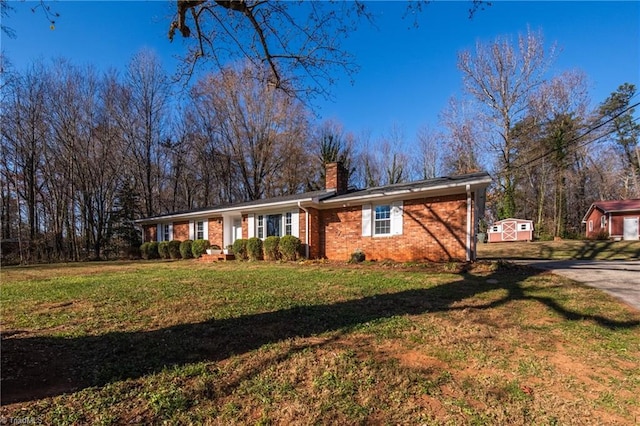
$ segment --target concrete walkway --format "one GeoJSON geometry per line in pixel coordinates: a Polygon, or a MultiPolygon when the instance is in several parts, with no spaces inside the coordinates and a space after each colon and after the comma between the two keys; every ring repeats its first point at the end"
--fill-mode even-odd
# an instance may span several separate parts
{"type": "Polygon", "coordinates": [[[529,265],[536,268],[550,271],[586,285],[600,289],[635,308],[640,310],[640,261],[607,261],[585,260],[566,260],[562,261],[546,260],[519,260],[514,263],[529,265]]]}

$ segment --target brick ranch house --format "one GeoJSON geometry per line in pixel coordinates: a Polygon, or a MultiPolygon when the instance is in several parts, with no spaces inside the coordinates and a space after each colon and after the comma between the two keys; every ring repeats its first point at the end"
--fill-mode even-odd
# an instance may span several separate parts
{"type": "Polygon", "coordinates": [[[347,190],[347,171],[338,162],[326,165],[326,189],[318,191],[146,218],[136,221],[142,228],[144,242],[195,239],[208,239],[210,243],[224,247],[241,238],[293,235],[301,239],[306,258],[316,259],[347,260],[356,249],[361,249],[369,260],[391,259],[398,261],[426,260],[430,261],[475,260],[476,233],[478,220],[484,215],[485,193],[491,179],[487,173],[477,173],[383,186],[361,190],[347,190]]]}
{"type": "Polygon", "coordinates": [[[632,199],[630,200],[621,200],[599,201],[593,203],[588,210],[584,217],[582,223],[586,224],[586,238],[596,238],[602,233],[608,234],[608,238],[616,240],[640,240],[640,199],[632,199]]]}

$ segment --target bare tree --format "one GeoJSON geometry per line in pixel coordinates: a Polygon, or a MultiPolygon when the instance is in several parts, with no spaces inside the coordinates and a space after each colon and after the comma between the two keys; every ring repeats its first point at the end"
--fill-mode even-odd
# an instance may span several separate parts
{"type": "Polygon", "coordinates": [[[635,85],[628,83],[624,83],[603,102],[599,111],[604,118],[609,119],[608,131],[613,134],[616,148],[621,154],[622,165],[626,172],[624,180],[629,182],[625,196],[630,198],[640,196],[640,124],[637,123],[633,116],[635,109],[634,105],[631,105],[631,100],[636,96],[636,89],[635,85]]]}
{"type": "Polygon", "coordinates": [[[161,188],[165,165],[162,160],[163,151],[160,144],[164,137],[170,91],[167,77],[156,55],[150,51],[143,50],[135,55],[130,62],[127,71],[124,84],[121,88],[118,105],[119,111],[117,116],[123,137],[128,145],[128,150],[132,156],[133,162],[131,169],[134,175],[144,203],[144,214],[150,216],[159,213],[158,195],[161,188]]]}
{"type": "MultiPolygon", "coordinates": [[[[364,1],[301,1],[227,0],[177,0],[177,13],[169,28],[169,39],[173,40],[177,29],[183,37],[191,39],[190,49],[184,59],[184,74],[191,75],[197,62],[208,60],[220,68],[237,59],[248,60],[255,66],[265,66],[268,71],[268,81],[273,86],[302,98],[319,94],[328,95],[328,87],[340,73],[353,74],[357,69],[351,54],[342,48],[342,40],[356,29],[360,20],[373,20],[373,14],[369,12],[369,6],[364,1]]],[[[407,1],[407,15],[415,15],[427,1],[407,1]]],[[[473,0],[469,16],[490,3],[479,0],[473,0]]]]}
{"type": "Polygon", "coordinates": [[[479,162],[480,151],[482,148],[482,121],[469,110],[470,105],[453,97],[451,97],[447,106],[440,115],[440,120],[446,130],[443,136],[443,141],[445,145],[444,165],[446,173],[453,174],[462,174],[476,172],[481,169],[479,162]]]}
{"type": "Polygon", "coordinates": [[[355,172],[354,145],[355,140],[352,134],[345,134],[342,124],[334,120],[327,120],[319,126],[314,137],[314,151],[317,153],[313,167],[317,172],[315,181],[310,185],[313,189],[317,189],[321,188],[325,180],[325,168],[326,164],[334,162],[341,162],[348,174],[347,182],[351,181],[355,172]]]}
{"type": "Polygon", "coordinates": [[[315,94],[326,94],[326,86],[332,83],[338,70],[351,74],[357,69],[351,57],[340,48],[341,40],[355,28],[357,17],[368,16],[363,2],[305,2],[301,1],[271,2],[259,0],[178,0],[177,5],[177,16],[170,26],[169,37],[172,41],[177,29],[185,37],[194,36],[188,52],[184,59],[184,73],[190,74],[196,62],[210,60],[219,68],[235,60],[248,60],[255,66],[267,66],[269,84],[292,94],[307,96],[315,94]]]}
{"type": "Polygon", "coordinates": [[[21,76],[12,79],[3,94],[2,129],[3,159],[4,176],[13,188],[17,204],[23,204],[26,212],[27,236],[31,241],[35,240],[40,228],[39,213],[39,196],[43,183],[43,151],[48,135],[45,98],[47,90],[47,75],[42,64],[36,64],[21,76]]]}
{"type": "MultiPolygon", "coordinates": [[[[585,153],[579,144],[584,141],[578,138],[585,126],[584,122],[589,101],[587,96],[586,79],[583,73],[576,71],[568,71],[542,84],[537,92],[531,98],[531,105],[530,112],[536,116],[543,136],[538,142],[545,151],[545,155],[553,169],[553,181],[546,183],[546,188],[553,188],[553,214],[552,219],[554,236],[565,237],[569,224],[577,221],[569,221],[568,195],[578,193],[578,200],[585,200],[584,185],[579,178],[582,174],[582,165],[585,153]],[[570,191],[568,181],[570,177],[573,183],[570,191]]],[[[574,210],[584,211],[587,207],[574,203],[574,210]]],[[[535,162],[530,165],[536,167],[535,162]]]]}
{"type": "Polygon", "coordinates": [[[516,210],[515,190],[516,186],[516,175],[513,169],[516,154],[512,133],[512,127],[526,115],[529,95],[544,81],[544,76],[553,54],[553,47],[548,55],[545,51],[542,33],[528,30],[526,34],[520,34],[515,45],[509,37],[500,37],[490,44],[477,43],[474,53],[467,50],[460,53],[458,59],[458,67],[462,71],[465,89],[478,103],[492,129],[493,137],[488,141],[499,157],[497,176],[497,182],[501,191],[501,217],[512,216],[516,210]]]}
{"type": "Polygon", "coordinates": [[[284,168],[297,166],[295,158],[290,158],[289,154],[294,154],[301,143],[306,140],[308,125],[304,106],[281,91],[261,83],[264,79],[264,69],[247,65],[242,68],[227,68],[220,73],[200,81],[192,92],[202,116],[210,116],[213,121],[206,125],[212,126],[209,130],[211,146],[218,159],[229,166],[229,174],[235,188],[240,191],[241,199],[254,200],[277,194],[292,192],[292,183],[282,179],[284,168]]]}
{"type": "Polygon", "coordinates": [[[442,134],[426,126],[422,126],[418,131],[416,136],[417,142],[415,146],[416,150],[412,156],[413,160],[412,164],[413,170],[413,175],[422,180],[434,178],[438,176],[442,173],[442,163],[441,146],[442,134]]]}

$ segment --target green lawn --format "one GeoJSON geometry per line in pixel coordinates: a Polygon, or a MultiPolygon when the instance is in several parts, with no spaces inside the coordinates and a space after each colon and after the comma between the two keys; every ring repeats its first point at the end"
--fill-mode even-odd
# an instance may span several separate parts
{"type": "Polygon", "coordinates": [[[640,260],[640,241],[617,241],[564,240],[558,241],[514,242],[499,243],[477,244],[478,258],[487,260],[510,259],[548,259],[553,260],[576,259],[611,260],[640,260]]]}
{"type": "Polygon", "coordinates": [[[206,264],[193,261],[120,263],[91,263],[3,268],[0,291],[2,311],[2,419],[32,420],[50,424],[203,424],[636,424],[640,416],[640,314],[598,291],[547,273],[496,263],[479,263],[466,272],[457,265],[348,265],[336,263],[235,263],[206,264]]]}

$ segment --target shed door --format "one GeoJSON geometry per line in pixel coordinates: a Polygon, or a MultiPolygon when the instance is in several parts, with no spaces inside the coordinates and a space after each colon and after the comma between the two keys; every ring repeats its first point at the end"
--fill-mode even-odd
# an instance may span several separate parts
{"type": "Polygon", "coordinates": [[[639,240],[639,220],[636,216],[636,218],[624,218],[623,229],[623,240],[639,240]]]}
{"type": "Polygon", "coordinates": [[[502,229],[502,241],[517,241],[517,221],[507,221],[503,222],[502,229]]]}

